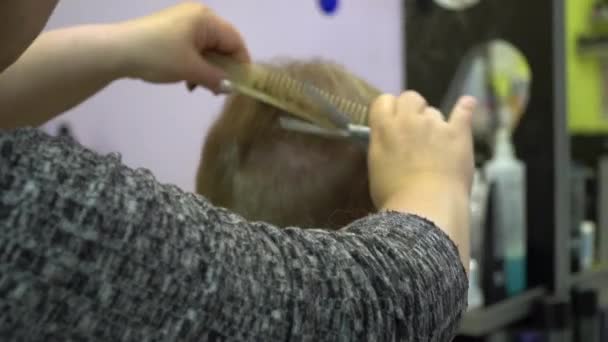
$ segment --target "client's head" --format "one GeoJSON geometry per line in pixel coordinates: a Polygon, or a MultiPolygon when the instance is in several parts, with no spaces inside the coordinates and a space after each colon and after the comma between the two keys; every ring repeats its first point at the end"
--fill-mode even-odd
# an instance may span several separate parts
{"type": "MultiPolygon", "coordinates": [[[[286,113],[243,95],[232,95],[228,99],[220,116],[211,129],[207,137],[197,177],[197,192],[205,196],[215,205],[228,208],[251,220],[266,221],[282,227],[291,226],[337,229],[354,220],[366,215],[374,210],[369,191],[366,152],[361,146],[349,141],[284,130],[279,124],[279,117],[286,113]]],[[[338,65],[324,61],[297,62],[291,61],[269,66],[290,76],[354,100],[366,100],[379,92],[362,80],[352,75],[338,65]]]]}

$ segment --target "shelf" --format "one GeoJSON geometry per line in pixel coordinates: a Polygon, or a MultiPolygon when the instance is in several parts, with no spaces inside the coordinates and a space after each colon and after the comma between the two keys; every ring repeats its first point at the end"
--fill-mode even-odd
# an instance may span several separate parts
{"type": "Polygon", "coordinates": [[[608,6],[605,4],[596,4],[598,5],[594,5],[593,10],[591,16],[591,23],[592,23],[594,27],[606,26],[608,23],[608,6]]]}
{"type": "Polygon", "coordinates": [[[571,277],[570,282],[571,287],[589,287],[598,289],[601,288],[608,288],[608,267],[604,267],[580,273],[571,277]]]}
{"type": "Polygon", "coordinates": [[[579,53],[586,55],[600,56],[606,56],[608,53],[608,36],[603,35],[599,36],[582,36],[578,38],[577,46],[579,53]]]}
{"type": "Polygon", "coordinates": [[[516,297],[505,300],[489,307],[477,309],[467,312],[463,318],[459,330],[459,334],[474,337],[480,337],[496,331],[510,324],[525,318],[530,314],[536,302],[541,299],[546,293],[545,288],[536,288],[527,291],[516,297]]]}

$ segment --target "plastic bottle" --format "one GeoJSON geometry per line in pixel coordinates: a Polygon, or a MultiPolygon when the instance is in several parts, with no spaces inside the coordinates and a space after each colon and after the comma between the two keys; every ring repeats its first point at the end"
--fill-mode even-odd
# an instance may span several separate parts
{"type": "Polygon", "coordinates": [[[588,221],[582,221],[580,228],[580,271],[587,271],[592,268],[594,263],[595,245],[596,227],[594,222],[588,221]]]}
{"type": "Polygon", "coordinates": [[[488,202],[489,192],[489,188],[484,176],[481,171],[476,170],[474,176],[473,184],[471,194],[471,201],[470,206],[471,212],[470,237],[471,235],[470,246],[471,259],[475,259],[478,266],[482,263],[484,232],[484,227],[488,202]]]}
{"type": "Polygon", "coordinates": [[[467,310],[471,310],[483,307],[484,303],[484,298],[482,290],[481,291],[479,272],[479,268],[476,260],[471,258],[469,268],[470,275],[469,273],[468,303],[468,307],[467,310]]]}
{"type": "Polygon", "coordinates": [[[494,239],[495,256],[503,260],[496,260],[503,263],[507,296],[513,296],[526,289],[526,250],[527,240],[526,236],[525,193],[526,186],[525,177],[525,167],[523,163],[516,159],[507,122],[504,116],[509,113],[502,113],[501,127],[497,131],[493,158],[485,166],[486,181],[495,185],[495,189],[492,200],[494,204],[492,214],[493,218],[495,235],[494,239]]]}

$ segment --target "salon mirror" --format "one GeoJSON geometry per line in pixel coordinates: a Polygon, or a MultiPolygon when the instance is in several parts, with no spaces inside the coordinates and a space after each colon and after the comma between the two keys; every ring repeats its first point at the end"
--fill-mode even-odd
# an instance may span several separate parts
{"type": "Polygon", "coordinates": [[[475,96],[479,102],[473,117],[473,128],[476,144],[482,144],[486,146],[493,146],[494,133],[499,126],[508,125],[511,131],[515,131],[524,113],[529,100],[532,78],[531,69],[527,60],[523,53],[510,43],[502,40],[494,40],[473,48],[463,59],[450,85],[448,92],[442,104],[442,111],[447,114],[460,96],[465,94],[475,96]]]}
{"type": "Polygon", "coordinates": [[[434,0],[436,4],[443,8],[450,10],[464,10],[469,8],[479,3],[480,0],[434,0]]]}

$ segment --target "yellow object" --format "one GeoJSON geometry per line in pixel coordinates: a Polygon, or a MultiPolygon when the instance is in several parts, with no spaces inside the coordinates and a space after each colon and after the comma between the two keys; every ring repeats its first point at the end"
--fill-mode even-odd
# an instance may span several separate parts
{"type": "Polygon", "coordinates": [[[508,108],[513,117],[509,118],[509,124],[513,130],[516,128],[528,102],[529,89],[532,78],[530,67],[524,55],[513,45],[505,41],[498,40],[491,43],[490,51],[491,55],[492,78],[492,85],[494,92],[498,99],[498,103],[500,103],[508,108]],[[526,90],[518,89],[523,87],[526,90]]]}
{"type": "MultiPolygon", "coordinates": [[[[566,0],[566,50],[567,69],[568,123],[571,133],[578,134],[601,134],[608,133],[608,112],[604,112],[602,94],[608,94],[608,89],[603,89],[602,82],[602,60],[596,56],[579,54],[577,47],[577,40],[579,36],[593,33],[590,18],[592,7],[596,0],[566,0]]],[[[608,58],[604,63],[608,64],[608,58]]]]}

